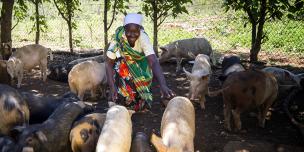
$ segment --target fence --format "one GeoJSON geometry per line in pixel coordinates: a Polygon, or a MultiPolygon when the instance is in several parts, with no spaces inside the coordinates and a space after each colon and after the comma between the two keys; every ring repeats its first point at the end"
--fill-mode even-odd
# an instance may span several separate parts
{"type": "MultiPolygon", "coordinates": [[[[211,42],[213,47],[217,49],[227,49],[237,46],[250,47],[250,25],[244,28],[244,21],[241,13],[236,13],[232,11],[228,12],[224,12],[221,1],[197,0],[186,6],[190,14],[182,14],[175,18],[170,17],[164,22],[159,30],[159,44],[162,45],[175,40],[179,39],[195,37],[205,37],[211,42]]],[[[83,0],[81,6],[82,11],[77,13],[74,18],[77,25],[77,29],[73,31],[74,41],[76,48],[103,48],[103,4],[99,1],[95,2],[83,0]]],[[[264,31],[268,34],[266,43],[262,45],[268,49],[281,49],[289,51],[295,51],[300,52],[304,50],[303,41],[304,29],[303,22],[297,21],[290,21],[286,18],[281,21],[271,21],[266,23],[264,31]]],[[[66,23],[58,14],[56,8],[50,4],[44,4],[42,7],[42,14],[46,16],[48,27],[47,31],[43,32],[41,36],[41,44],[57,49],[68,49],[68,32],[66,23]]],[[[34,42],[35,32],[30,32],[34,22],[27,19],[19,23],[12,33],[13,35],[13,45],[18,46],[34,42]]],[[[151,20],[145,16],[144,26],[152,41],[153,24],[151,20]]],[[[109,31],[110,35],[114,32],[115,28],[121,25],[123,17],[120,13],[109,31]]],[[[142,5],[131,1],[129,12],[139,12],[142,5]]],[[[33,8],[30,8],[29,14],[33,14],[33,8]]]]}

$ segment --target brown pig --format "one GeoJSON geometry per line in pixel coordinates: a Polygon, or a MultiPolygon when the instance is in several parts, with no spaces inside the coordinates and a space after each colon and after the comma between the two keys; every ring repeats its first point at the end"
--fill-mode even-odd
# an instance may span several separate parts
{"type": "Polygon", "coordinates": [[[96,147],[99,135],[103,127],[106,118],[106,114],[98,113],[93,113],[87,115],[83,117],[78,121],[75,122],[73,128],[70,133],[70,137],[71,147],[73,152],[95,152],[96,147]]]}
{"type": "Polygon", "coordinates": [[[268,73],[258,70],[247,70],[249,71],[244,71],[233,73],[226,79],[221,89],[213,92],[209,92],[209,96],[214,96],[222,92],[224,105],[224,110],[225,128],[231,132],[231,124],[230,126],[231,114],[232,114],[234,122],[235,130],[238,131],[241,129],[241,125],[240,114],[245,111],[251,108],[259,108],[258,120],[260,128],[265,126],[265,120],[266,114],[276,98],[278,93],[278,85],[276,79],[273,74],[268,73]]]}
{"type": "Polygon", "coordinates": [[[10,135],[10,130],[14,128],[16,126],[24,126],[28,125],[29,121],[29,109],[27,104],[17,90],[7,85],[4,85],[0,84],[0,130],[0,134],[6,135],[10,135]]]}

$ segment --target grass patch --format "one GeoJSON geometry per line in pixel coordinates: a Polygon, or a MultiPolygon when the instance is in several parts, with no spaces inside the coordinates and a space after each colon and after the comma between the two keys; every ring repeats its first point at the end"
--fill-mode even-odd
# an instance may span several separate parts
{"type": "MultiPolygon", "coordinates": [[[[176,18],[169,17],[160,27],[158,36],[159,40],[159,45],[164,45],[175,40],[196,37],[206,37],[211,43],[213,48],[217,50],[229,50],[238,47],[244,47],[249,48],[251,43],[251,25],[244,26],[243,13],[234,11],[225,12],[221,7],[222,3],[218,0],[213,1],[207,0],[195,0],[193,3],[188,5],[189,14],[184,14],[180,15],[176,18]]],[[[266,22],[264,30],[267,34],[267,39],[262,45],[262,49],[271,52],[294,53],[304,55],[304,21],[291,21],[285,17],[281,20],[266,22]]],[[[82,11],[77,13],[75,18],[78,28],[73,32],[76,48],[103,48],[103,6],[100,1],[96,2],[83,0],[81,5],[82,11]]],[[[54,48],[68,48],[68,32],[66,23],[61,18],[52,4],[44,4],[42,13],[47,17],[48,30],[41,35],[41,44],[54,48]]],[[[14,46],[21,46],[30,43],[34,43],[35,36],[35,32],[29,32],[34,23],[27,18],[17,26],[12,33],[14,46]]],[[[145,29],[152,41],[153,37],[153,22],[147,17],[145,17],[144,25],[145,29]]],[[[122,25],[123,17],[120,13],[109,32],[109,36],[113,34],[116,27],[122,25]]],[[[137,0],[137,3],[132,3],[129,12],[139,12],[141,5],[137,0]]],[[[34,7],[31,5],[29,14],[33,13],[34,7]]]]}

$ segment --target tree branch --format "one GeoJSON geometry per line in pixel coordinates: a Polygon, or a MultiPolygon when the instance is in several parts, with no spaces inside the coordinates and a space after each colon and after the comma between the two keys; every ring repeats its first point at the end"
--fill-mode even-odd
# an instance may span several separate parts
{"type": "Polygon", "coordinates": [[[165,20],[169,15],[165,15],[162,19],[161,21],[160,19],[160,21],[157,25],[158,28],[165,20]]]}
{"type": "Polygon", "coordinates": [[[251,11],[250,6],[252,6],[249,2],[248,0],[245,0],[245,5],[244,9],[246,13],[247,13],[249,17],[249,21],[253,24],[256,24],[258,22],[256,21],[255,20],[255,19],[251,11]]]}
{"type": "Polygon", "coordinates": [[[64,15],[64,14],[60,9],[56,1],[57,0],[53,0],[54,3],[58,11],[61,15],[64,20],[68,22],[68,20],[64,15]]]}
{"type": "Polygon", "coordinates": [[[115,0],[114,2],[113,9],[112,18],[110,23],[108,27],[107,26],[107,30],[109,30],[113,23],[115,18],[116,9],[117,1],[119,0],[115,0]]]}
{"type": "Polygon", "coordinates": [[[19,24],[20,20],[18,19],[17,18],[17,23],[10,29],[12,30],[19,24]]]}
{"type": "Polygon", "coordinates": [[[165,11],[160,12],[159,16],[156,18],[159,19],[165,14],[169,11],[167,10],[163,10],[165,11]]]}

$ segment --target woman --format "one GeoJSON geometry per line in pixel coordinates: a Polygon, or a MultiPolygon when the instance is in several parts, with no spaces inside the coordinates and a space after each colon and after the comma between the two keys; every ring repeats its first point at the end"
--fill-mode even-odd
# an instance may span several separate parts
{"type": "Polygon", "coordinates": [[[123,102],[122,104],[131,108],[136,111],[143,111],[152,106],[152,94],[150,88],[153,76],[157,79],[160,85],[161,93],[161,97],[165,96],[167,98],[174,96],[174,93],[168,88],[163,74],[149,39],[142,26],[142,21],[143,17],[139,14],[132,13],[127,15],[124,20],[124,26],[118,27],[114,36],[114,42],[110,46],[106,54],[107,55],[106,66],[108,82],[110,87],[112,102],[123,102]]]}

